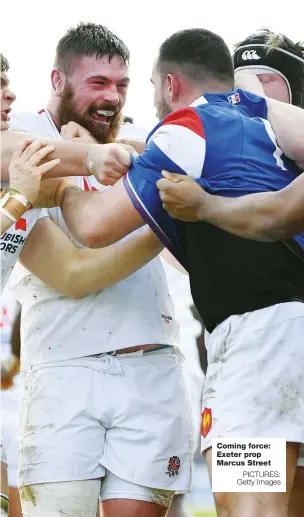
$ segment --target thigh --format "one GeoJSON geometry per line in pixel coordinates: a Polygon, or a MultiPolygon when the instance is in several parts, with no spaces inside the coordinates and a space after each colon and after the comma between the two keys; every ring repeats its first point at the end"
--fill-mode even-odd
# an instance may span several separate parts
{"type": "Polygon", "coordinates": [[[304,349],[303,345],[304,325],[304,303],[292,303],[271,307],[239,317],[232,316],[228,321],[215,330],[208,343],[208,354],[209,362],[203,400],[203,409],[206,409],[202,427],[202,451],[211,446],[213,436],[238,437],[283,437],[287,442],[304,443],[304,349]],[[226,333],[219,334],[226,325],[226,333]]]}
{"type": "Polygon", "coordinates": [[[28,486],[22,486],[20,489],[20,495],[23,513],[23,517],[77,517],[96,517],[97,510],[100,491],[100,485],[101,481],[98,478],[93,480],[51,483],[35,484],[28,486]]]}
{"type": "Polygon", "coordinates": [[[143,517],[163,517],[167,512],[171,505],[174,494],[174,492],[167,490],[155,489],[136,484],[122,479],[107,470],[105,476],[102,481],[101,494],[100,498],[102,502],[103,517],[143,517]]]}
{"type": "Polygon", "coordinates": [[[191,469],[193,454],[193,440],[190,410],[183,378],[182,366],[179,360],[179,356],[173,352],[162,351],[149,353],[139,357],[133,357],[117,358],[125,375],[112,377],[112,383],[121,383],[120,391],[124,395],[118,400],[112,396],[117,392],[113,384],[112,393],[108,393],[113,400],[113,417],[111,421],[111,426],[107,431],[104,454],[100,461],[109,471],[114,473],[121,478],[136,484],[160,489],[185,492],[190,489],[191,469]]]}
{"type": "MultiPolygon", "coordinates": [[[[272,517],[290,517],[288,513],[288,503],[291,497],[292,489],[294,484],[299,446],[293,443],[287,443],[286,448],[286,492],[281,492],[255,493],[251,492],[245,493],[214,493],[216,506],[219,517],[243,517],[244,514],[249,517],[261,517],[264,513],[272,517]]],[[[206,459],[210,478],[212,482],[212,450],[210,447],[206,452],[206,459]]],[[[299,514],[294,514],[295,517],[299,517],[299,514]]]]}
{"type": "Polygon", "coordinates": [[[11,487],[10,485],[9,490],[9,517],[22,517],[22,513],[20,500],[19,491],[17,487],[11,487]]]}
{"type": "Polygon", "coordinates": [[[21,414],[19,442],[19,481],[21,486],[42,483],[99,478],[104,475],[104,468],[98,463],[103,451],[105,435],[105,430],[100,423],[99,419],[101,411],[96,415],[91,407],[98,392],[98,385],[94,384],[93,376],[100,376],[99,372],[92,371],[88,368],[76,367],[53,367],[39,370],[28,376],[21,414]]]}
{"type": "Polygon", "coordinates": [[[292,489],[289,501],[289,510],[288,517],[298,517],[302,514],[304,507],[304,466],[298,467],[296,468],[296,472],[292,489]]]}
{"type": "Polygon", "coordinates": [[[7,477],[7,464],[3,461],[1,461],[1,478],[0,476],[1,484],[1,516],[8,516],[9,512],[9,493],[7,477]]]}
{"type": "Polygon", "coordinates": [[[21,383],[20,378],[17,378],[18,386],[14,386],[10,389],[1,392],[1,429],[7,456],[8,464],[8,479],[10,487],[18,487],[18,440],[19,424],[22,394],[21,383]]]}

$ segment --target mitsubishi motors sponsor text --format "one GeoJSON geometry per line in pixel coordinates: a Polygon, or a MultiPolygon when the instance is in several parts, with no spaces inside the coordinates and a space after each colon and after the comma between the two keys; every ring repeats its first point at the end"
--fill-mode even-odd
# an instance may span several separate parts
{"type": "Polygon", "coordinates": [[[3,251],[13,254],[17,252],[19,246],[23,246],[26,241],[26,237],[22,237],[22,236],[15,233],[11,233],[7,232],[1,236],[0,250],[3,251]]]}

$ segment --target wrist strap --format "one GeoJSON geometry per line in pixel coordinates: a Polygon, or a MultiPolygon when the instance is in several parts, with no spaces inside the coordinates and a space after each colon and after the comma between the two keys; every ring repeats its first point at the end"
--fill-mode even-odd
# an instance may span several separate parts
{"type": "Polygon", "coordinates": [[[89,175],[93,175],[93,160],[88,160],[90,161],[86,162],[87,172],[88,170],[89,175]]]}
{"type": "Polygon", "coordinates": [[[12,197],[21,203],[28,209],[32,207],[32,205],[23,194],[19,192],[14,189],[9,189],[9,193],[11,197],[12,197]]]}
{"type": "Polygon", "coordinates": [[[15,223],[16,223],[19,218],[27,211],[27,207],[15,197],[12,197],[8,191],[0,200],[0,206],[1,212],[15,223]]]}

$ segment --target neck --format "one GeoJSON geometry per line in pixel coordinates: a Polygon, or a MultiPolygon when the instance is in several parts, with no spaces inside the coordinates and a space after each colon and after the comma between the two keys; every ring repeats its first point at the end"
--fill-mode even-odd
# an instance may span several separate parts
{"type": "Polygon", "coordinates": [[[51,97],[48,102],[47,105],[47,109],[55,125],[59,132],[60,132],[61,127],[60,126],[58,115],[57,116],[58,110],[58,104],[57,100],[51,97]]]}
{"type": "Polygon", "coordinates": [[[230,91],[234,88],[233,84],[223,83],[214,80],[210,80],[205,82],[184,92],[184,94],[181,99],[179,99],[175,108],[173,109],[179,109],[190,105],[200,97],[207,93],[215,94],[216,93],[225,93],[230,91]]]}

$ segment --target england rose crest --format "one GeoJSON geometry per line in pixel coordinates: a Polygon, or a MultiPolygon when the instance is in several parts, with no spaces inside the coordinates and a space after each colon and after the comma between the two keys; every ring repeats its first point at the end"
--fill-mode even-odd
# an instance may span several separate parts
{"type": "Polygon", "coordinates": [[[177,476],[180,468],[180,458],[177,456],[171,456],[169,460],[167,470],[167,474],[171,477],[177,476]]]}

